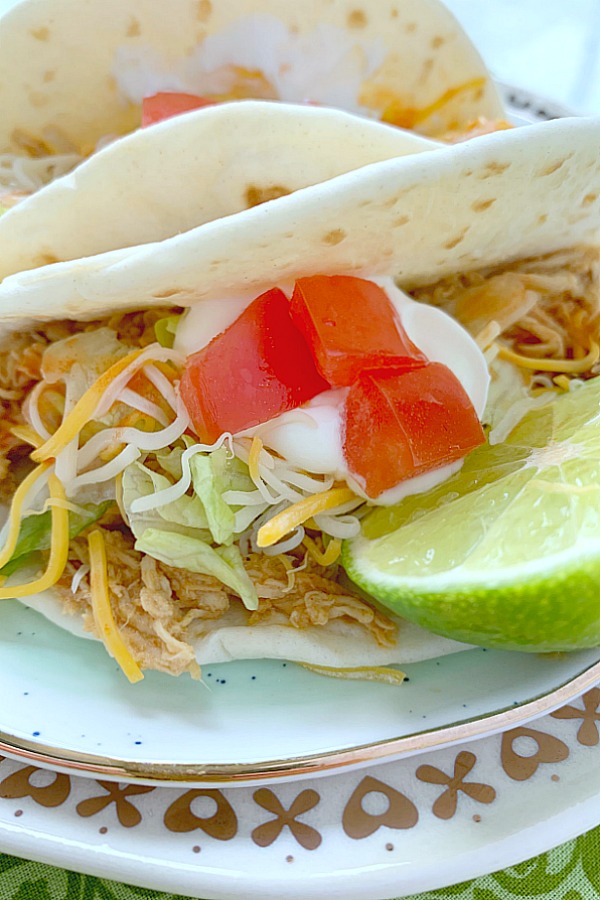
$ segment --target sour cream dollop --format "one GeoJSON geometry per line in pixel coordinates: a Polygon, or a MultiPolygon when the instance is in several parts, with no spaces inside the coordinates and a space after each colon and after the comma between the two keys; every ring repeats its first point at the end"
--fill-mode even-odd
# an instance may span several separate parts
{"type": "MultiPolygon", "coordinates": [[[[403,481],[374,499],[367,496],[361,486],[348,470],[343,450],[343,410],[348,388],[324,391],[300,408],[288,411],[262,424],[244,431],[244,435],[261,437],[265,445],[279,454],[292,465],[313,474],[332,475],[338,480],[346,481],[355,492],[378,505],[390,505],[408,496],[424,492],[442,483],[462,467],[461,460],[403,481]]],[[[374,277],[368,279],[383,288],[392,303],[409,338],[431,361],[445,364],[459,380],[481,419],[485,408],[490,380],[488,368],[483,354],[471,336],[453,319],[441,310],[414,300],[395,285],[393,279],[374,277]]],[[[175,349],[187,356],[201,349],[231,324],[256,297],[250,297],[224,300],[202,301],[187,312],[177,331],[175,349]]],[[[287,286],[282,288],[289,296],[291,292],[287,286]]]]}

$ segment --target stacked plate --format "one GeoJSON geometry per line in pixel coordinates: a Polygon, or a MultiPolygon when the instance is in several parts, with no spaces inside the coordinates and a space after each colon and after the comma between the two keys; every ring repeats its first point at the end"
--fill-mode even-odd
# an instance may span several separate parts
{"type": "MultiPolygon", "coordinates": [[[[472,649],[406,667],[407,680],[400,685],[328,679],[295,665],[270,661],[235,663],[203,669],[204,685],[150,673],[141,685],[130,686],[99,644],[76,639],[13,600],[3,605],[0,669],[0,841],[7,852],[106,877],[201,898],[303,898],[330,896],[378,900],[444,886],[520,862],[599,823],[600,650],[541,656],[472,649]]],[[[563,111],[519,91],[505,90],[516,119],[531,121],[560,115],[563,111]]]]}
{"type": "Polygon", "coordinates": [[[282,662],[234,663],[203,670],[205,685],[149,674],[141,685],[129,686],[97,645],[79,641],[11,600],[4,611],[0,665],[0,753],[0,841],[7,852],[106,877],[201,898],[319,898],[332,895],[363,900],[396,897],[464,880],[526,859],[597,824],[600,790],[598,727],[600,716],[600,652],[593,650],[559,656],[539,656],[474,649],[406,667],[407,681],[399,685],[333,680],[282,662]]]}

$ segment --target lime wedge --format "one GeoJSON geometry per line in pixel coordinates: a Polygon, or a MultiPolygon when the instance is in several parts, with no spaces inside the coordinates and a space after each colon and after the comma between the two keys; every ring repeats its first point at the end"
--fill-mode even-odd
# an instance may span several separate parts
{"type": "Polygon", "coordinates": [[[344,544],[343,561],[349,576],[388,609],[434,632],[461,641],[485,646],[532,651],[560,651],[600,645],[600,377],[528,413],[503,444],[481,447],[469,456],[460,472],[434,490],[406,499],[396,506],[376,509],[364,519],[361,536],[344,544]]]}

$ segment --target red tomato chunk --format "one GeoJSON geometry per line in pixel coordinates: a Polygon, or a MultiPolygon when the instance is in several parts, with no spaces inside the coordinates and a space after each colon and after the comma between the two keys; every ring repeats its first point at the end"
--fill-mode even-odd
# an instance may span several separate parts
{"type": "Polygon", "coordinates": [[[361,371],[368,368],[379,368],[393,363],[397,368],[411,369],[424,364],[427,359],[410,340],[402,328],[392,304],[384,290],[374,283],[353,276],[315,276],[298,279],[291,302],[292,318],[304,335],[310,347],[320,374],[333,386],[349,386],[355,381],[361,371]]]}
{"type": "Polygon", "coordinates": [[[271,289],[253,301],[234,323],[205,347],[188,358],[180,386],[181,394],[195,431],[203,442],[213,442],[225,431],[234,433],[267,421],[283,412],[297,407],[330,388],[317,371],[306,342],[291,320],[288,300],[280,289],[271,289]]]}
{"type": "Polygon", "coordinates": [[[447,367],[439,363],[430,363],[410,372],[392,368],[363,372],[350,390],[346,401],[344,415],[345,421],[344,452],[350,470],[364,487],[367,495],[374,498],[406,479],[440,467],[462,458],[486,439],[474,409],[462,385],[447,367]]]}
{"type": "Polygon", "coordinates": [[[184,93],[176,93],[162,92],[143,99],[142,106],[142,127],[152,125],[174,116],[196,109],[215,104],[216,100],[184,93]]]}

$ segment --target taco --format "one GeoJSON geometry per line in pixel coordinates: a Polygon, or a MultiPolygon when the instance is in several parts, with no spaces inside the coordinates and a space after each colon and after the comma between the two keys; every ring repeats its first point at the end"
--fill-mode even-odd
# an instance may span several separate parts
{"type": "MultiPolygon", "coordinates": [[[[542,327],[562,338],[544,351],[563,372],[566,357],[578,378],[596,375],[600,172],[596,155],[600,126],[596,120],[566,120],[481,138],[477,141],[371,165],[163,241],[10,276],[0,287],[0,314],[5,342],[2,359],[4,491],[12,493],[11,480],[28,473],[13,498],[1,563],[13,581],[0,589],[0,597],[16,596],[62,624],[100,636],[133,679],[142,667],[195,672],[198,662],[268,655],[339,668],[377,665],[458,648],[403,625],[347,583],[338,565],[340,541],[355,534],[368,505],[393,501],[445,479],[483,438],[489,363],[539,339],[542,327]],[[435,414],[425,416],[418,405],[423,394],[434,397],[435,414]],[[439,308],[444,306],[474,332],[470,334],[439,308]],[[270,368],[256,362],[258,351],[269,354],[270,368]],[[402,397],[415,396],[406,420],[402,397]],[[465,441],[451,431],[458,420],[465,441]]],[[[529,363],[515,388],[529,396],[539,375],[529,363]]]]}
{"type": "Polygon", "coordinates": [[[60,178],[7,211],[0,219],[0,279],[19,271],[167,238],[215,219],[230,215],[371,163],[438,148],[439,144],[416,134],[335,110],[261,101],[222,104],[136,132],[113,143],[78,166],[73,173],[60,178]]]}
{"type": "Polygon", "coordinates": [[[315,0],[294,5],[281,0],[260,4],[198,0],[178,0],[167,5],[148,0],[98,2],[94,0],[25,0],[1,19],[0,104],[3,113],[0,125],[0,181],[13,202],[74,167],[81,160],[113,140],[139,128],[142,122],[156,121],[198,105],[250,98],[335,107],[431,135],[480,127],[480,119],[503,118],[501,101],[479,56],[454,18],[437,0],[399,0],[362,6],[337,0],[324,6],[315,0]]]}

